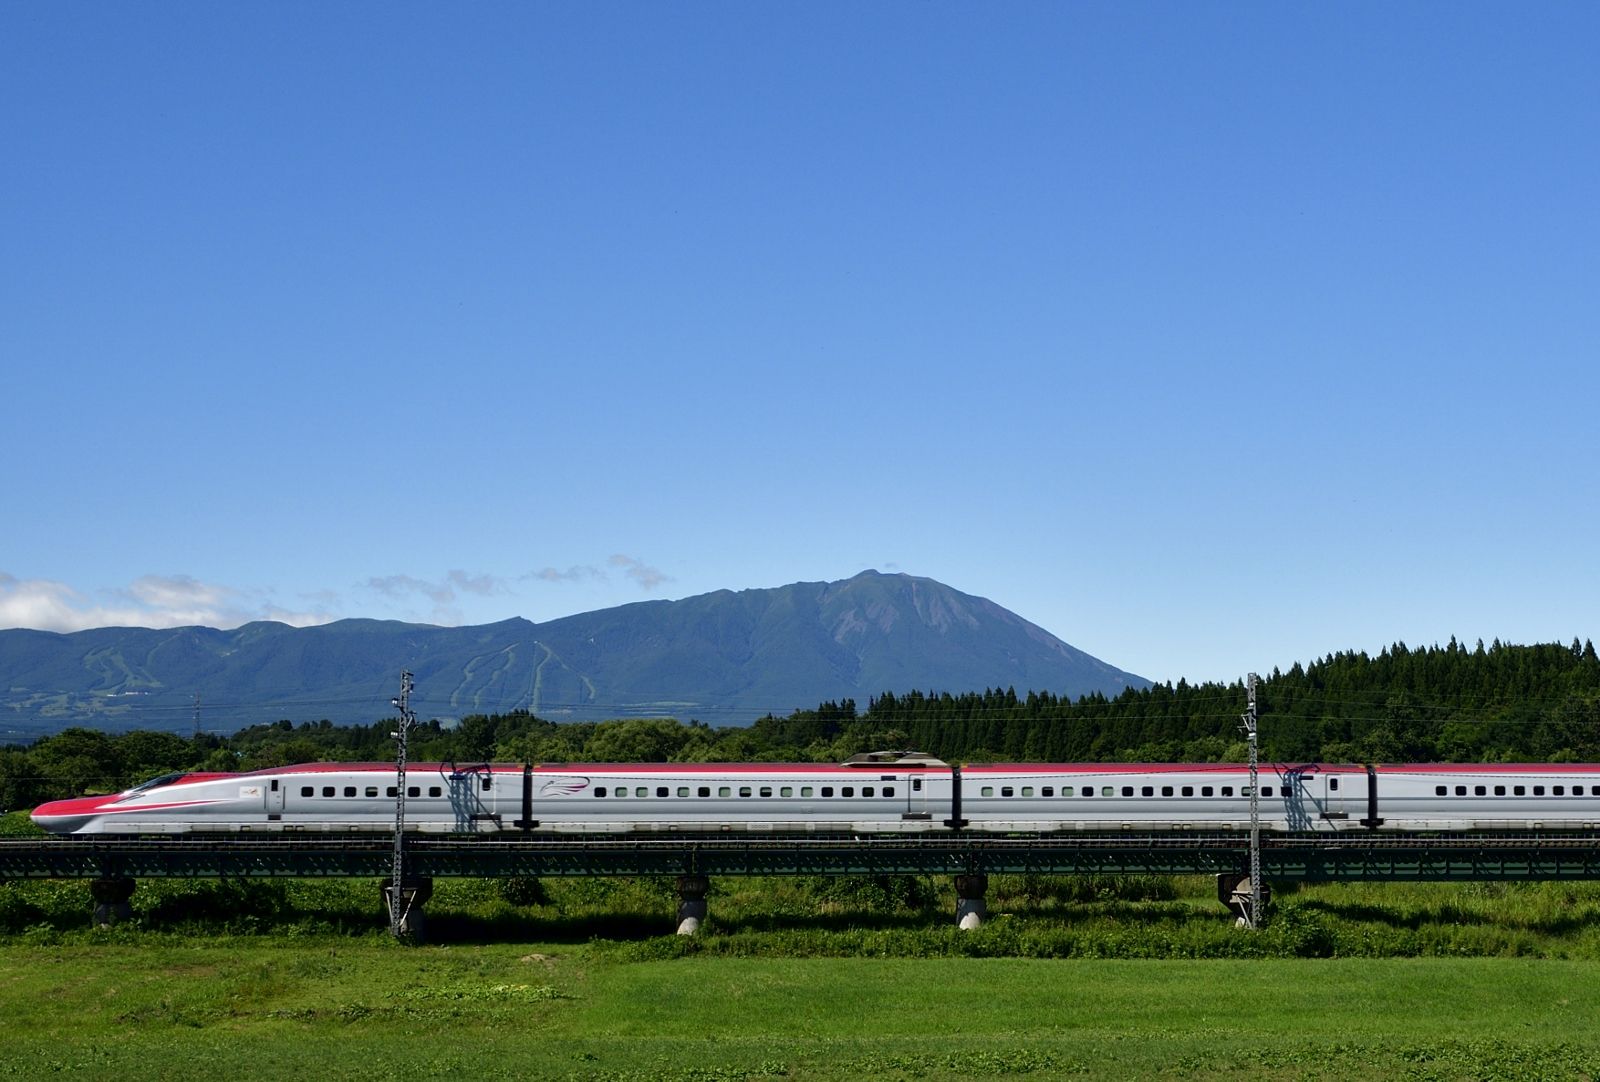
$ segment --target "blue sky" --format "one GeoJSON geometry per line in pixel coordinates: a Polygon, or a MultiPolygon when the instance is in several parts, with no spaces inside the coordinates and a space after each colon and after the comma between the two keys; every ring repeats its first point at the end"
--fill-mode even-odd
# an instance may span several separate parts
{"type": "Polygon", "coordinates": [[[1600,10],[1589,4],[362,4],[20,4],[0,10],[0,336],[6,453],[0,457],[0,625],[47,628],[379,617],[452,624],[555,617],[639,600],[904,570],[992,599],[1108,662],[1158,680],[1230,679],[1342,650],[1473,639],[1533,642],[1595,636],[1600,203],[1600,10]]]}

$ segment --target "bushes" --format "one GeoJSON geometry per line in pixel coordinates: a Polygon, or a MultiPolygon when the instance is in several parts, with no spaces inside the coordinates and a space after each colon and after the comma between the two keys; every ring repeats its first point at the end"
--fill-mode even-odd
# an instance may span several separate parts
{"type": "MultiPolygon", "coordinates": [[[[1321,884],[1282,893],[1264,928],[1252,934],[1235,928],[1232,915],[1216,904],[1209,880],[1159,877],[991,877],[988,920],[974,932],[957,931],[953,883],[943,876],[713,878],[706,931],[693,939],[671,935],[677,898],[673,877],[630,879],[439,879],[426,909],[433,942],[585,942],[605,957],[667,959],[702,953],[738,956],[1133,958],[1526,957],[1600,959],[1600,884],[1321,884]]],[[[375,880],[183,880],[142,880],[132,896],[132,926],[107,935],[134,938],[156,932],[183,934],[384,936],[388,918],[375,880]]],[[[0,883],[0,936],[88,935],[93,902],[87,880],[0,883]]]]}

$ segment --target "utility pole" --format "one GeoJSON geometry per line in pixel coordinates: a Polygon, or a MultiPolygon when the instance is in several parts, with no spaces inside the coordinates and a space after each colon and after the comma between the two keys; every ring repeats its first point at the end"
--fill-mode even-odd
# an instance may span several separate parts
{"type": "Polygon", "coordinates": [[[398,727],[392,735],[397,738],[396,811],[393,845],[392,872],[389,894],[389,903],[392,935],[401,939],[406,931],[411,895],[404,892],[404,836],[408,735],[415,717],[409,706],[409,700],[413,687],[413,674],[407,669],[401,676],[401,690],[399,696],[391,700],[399,715],[398,727]]]}
{"type": "Polygon", "coordinates": [[[1257,712],[1257,688],[1259,677],[1254,673],[1249,673],[1247,684],[1247,710],[1242,719],[1242,727],[1246,735],[1248,750],[1250,809],[1249,849],[1250,853],[1250,903],[1246,918],[1247,926],[1253,929],[1259,926],[1260,909],[1262,902],[1259,805],[1257,712]]]}
{"type": "Polygon", "coordinates": [[[201,696],[197,691],[193,697],[193,738],[197,741],[201,735],[200,718],[201,696]]]}

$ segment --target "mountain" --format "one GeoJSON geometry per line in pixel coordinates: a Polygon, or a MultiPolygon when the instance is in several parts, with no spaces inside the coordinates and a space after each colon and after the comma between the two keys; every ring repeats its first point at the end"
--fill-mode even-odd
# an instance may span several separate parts
{"type": "Polygon", "coordinates": [[[769,711],[783,715],[827,700],[866,699],[885,691],[965,692],[1003,686],[1072,696],[1150,686],[1148,681],[1101,662],[986,599],[967,595],[931,579],[866,571],[848,580],[706,594],[677,601],[642,602],[535,624],[519,617],[481,626],[447,627],[355,618],[303,629],[262,621],[227,631],[198,627],[170,629],[104,628],[64,634],[19,629],[0,631],[0,739],[25,738],[74,725],[187,731],[194,726],[197,695],[201,727],[226,731],[277,719],[370,722],[390,716],[402,668],[416,675],[412,707],[423,719],[526,709],[555,721],[651,715],[695,718],[713,725],[744,724],[769,711]]]}

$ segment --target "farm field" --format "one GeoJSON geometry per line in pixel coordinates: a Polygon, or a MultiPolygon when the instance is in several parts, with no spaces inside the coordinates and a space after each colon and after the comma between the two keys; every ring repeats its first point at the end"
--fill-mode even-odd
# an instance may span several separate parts
{"type": "Polygon", "coordinates": [[[114,934],[101,942],[0,946],[0,1014],[6,1019],[0,1077],[191,1077],[587,1079],[665,1082],[748,1079],[1183,1078],[1582,1078],[1600,1075],[1600,962],[1509,959],[1038,960],[1007,958],[737,958],[700,956],[626,962],[583,946],[493,944],[418,948],[325,936],[119,942],[114,934]]]}

